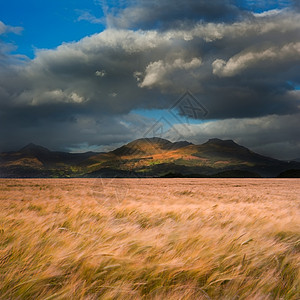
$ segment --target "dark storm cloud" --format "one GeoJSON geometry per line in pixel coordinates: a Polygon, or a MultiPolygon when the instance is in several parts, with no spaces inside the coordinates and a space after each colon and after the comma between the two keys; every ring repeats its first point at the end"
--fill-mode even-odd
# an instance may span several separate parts
{"type": "Polygon", "coordinates": [[[212,1],[202,0],[188,0],[184,1],[178,0],[167,0],[163,1],[159,0],[142,0],[136,1],[132,0],[127,2],[129,6],[116,12],[114,8],[114,13],[108,13],[107,17],[107,21],[110,26],[121,28],[137,28],[146,30],[153,29],[165,30],[175,28],[185,28],[199,21],[210,22],[233,22],[241,19],[245,15],[250,14],[240,9],[235,5],[235,1],[229,0],[216,0],[212,1]]]}
{"type": "Polygon", "coordinates": [[[294,9],[300,9],[300,2],[297,0],[291,0],[292,4],[294,9]]]}
{"type": "MultiPolygon", "coordinates": [[[[112,28],[74,43],[66,43],[53,50],[39,50],[32,61],[14,63],[9,59],[3,60],[4,64],[0,71],[0,110],[2,150],[20,146],[30,141],[57,149],[61,149],[86,143],[90,145],[105,145],[124,142],[141,136],[151,125],[152,120],[130,113],[137,109],[168,109],[188,88],[209,110],[208,119],[229,119],[241,120],[251,118],[265,122],[270,115],[276,115],[281,120],[285,120],[285,114],[291,116],[299,113],[300,106],[299,95],[295,87],[299,86],[300,61],[300,15],[296,10],[288,9],[260,14],[243,13],[229,1],[205,1],[189,2],[194,9],[184,8],[179,5],[169,7],[170,14],[159,11],[157,16],[148,2],[141,2],[136,6],[127,8],[115,15],[113,19],[119,26],[132,27],[139,26],[145,28],[155,19],[163,25],[149,30],[136,30],[112,28]],[[143,17],[134,18],[138,10],[143,17]],[[186,22],[186,15],[191,15],[190,22],[186,22]],[[180,21],[184,26],[171,25],[180,21]],[[127,19],[133,22],[127,24],[127,19]]],[[[259,125],[252,135],[260,142],[259,125]]]]}

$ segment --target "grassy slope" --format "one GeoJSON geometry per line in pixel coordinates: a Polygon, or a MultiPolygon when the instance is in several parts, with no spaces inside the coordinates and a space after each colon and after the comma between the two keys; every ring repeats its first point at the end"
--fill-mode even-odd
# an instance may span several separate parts
{"type": "Polygon", "coordinates": [[[0,299],[142,299],[240,299],[298,299],[300,254],[299,183],[297,179],[248,180],[236,179],[106,179],[62,179],[10,180],[0,180],[0,299]]]}

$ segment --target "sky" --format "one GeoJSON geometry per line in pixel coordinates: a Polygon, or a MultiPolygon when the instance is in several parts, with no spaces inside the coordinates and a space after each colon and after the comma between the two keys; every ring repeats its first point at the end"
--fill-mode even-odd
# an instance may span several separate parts
{"type": "Polygon", "coordinates": [[[231,139],[259,153],[281,159],[300,158],[300,0],[184,0],[118,0],[44,0],[3,0],[0,4],[0,151],[16,150],[31,142],[56,150],[77,152],[90,151],[107,151],[138,138],[156,136],[174,141],[185,140],[199,144],[211,138],[231,139]]]}

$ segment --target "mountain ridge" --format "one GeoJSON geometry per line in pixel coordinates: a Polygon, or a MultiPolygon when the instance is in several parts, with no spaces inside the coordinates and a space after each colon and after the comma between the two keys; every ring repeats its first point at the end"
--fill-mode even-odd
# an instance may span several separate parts
{"type": "Polygon", "coordinates": [[[109,152],[96,152],[74,153],[52,151],[42,146],[30,143],[17,151],[4,152],[0,153],[0,177],[83,177],[158,177],[178,175],[178,176],[213,177],[223,176],[244,177],[275,177],[291,169],[300,169],[300,163],[293,161],[288,162],[261,155],[231,140],[224,140],[216,138],[210,139],[204,143],[198,145],[184,141],[173,142],[158,137],[137,139],[109,152]]]}

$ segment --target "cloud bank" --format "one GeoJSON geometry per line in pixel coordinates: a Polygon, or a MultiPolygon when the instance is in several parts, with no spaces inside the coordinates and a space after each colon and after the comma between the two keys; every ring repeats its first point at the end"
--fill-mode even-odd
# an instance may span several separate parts
{"type": "MultiPolygon", "coordinates": [[[[37,50],[34,59],[25,61],[8,54],[4,41],[0,45],[1,60],[0,81],[0,136],[2,141],[1,150],[8,150],[31,141],[56,149],[76,148],[85,143],[89,146],[106,145],[125,142],[138,137],[149,128],[154,120],[132,112],[137,110],[168,109],[186,90],[190,90],[209,111],[210,126],[224,124],[206,137],[234,137],[236,127],[241,126],[245,129],[236,135],[255,139],[252,145],[264,151],[263,144],[271,155],[279,156],[279,149],[267,147],[263,124],[276,119],[276,127],[268,127],[270,144],[285,143],[285,155],[290,155],[300,150],[297,134],[287,140],[285,133],[279,141],[277,133],[281,125],[288,131],[284,124],[300,114],[300,96],[298,90],[300,83],[300,13],[295,6],[266,13],[256,14],[241,8],[232,1],[189,1],[161,1],[131,1],[113,13],[111,8],[107,15],[107,29],[100,33],[85,38],[77,42],[63,44],[55,49],[37,50]],[[258,122],[253,128],[251,121],[258,122]]],[[[21,29],[7,26],[0,22],[0,36],[8,32],[19,33],[21,29]]]]}

